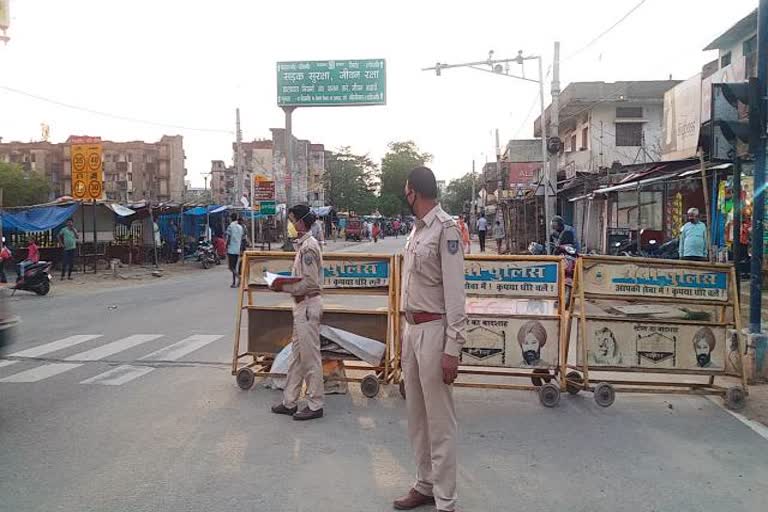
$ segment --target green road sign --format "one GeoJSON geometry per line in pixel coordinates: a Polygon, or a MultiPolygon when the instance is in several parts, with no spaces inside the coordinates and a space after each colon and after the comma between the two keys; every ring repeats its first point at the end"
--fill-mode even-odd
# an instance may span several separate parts
{"type": "Polygon", "coordinates": [[[276,215],[276,201],[259,201],[253,206],[257,207],[253,209],[258,213],[265,215],[276,215]]]}
{"type": "Polygon", "coordinates": [[[277,62],[277,89],[278,106],[335,106],[386,105],[386,75],[384,59],[368,59],[364,60],[340,60],[318,61],[277,62]]]}

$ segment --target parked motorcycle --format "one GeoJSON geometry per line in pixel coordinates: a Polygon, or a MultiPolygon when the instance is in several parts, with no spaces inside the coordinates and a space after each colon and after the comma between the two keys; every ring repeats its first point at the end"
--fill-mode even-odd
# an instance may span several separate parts
{"type": "Polygon", "coordinates": [[[27,265],[24,269],[23,273],[19,275],[15,284],[12,288],[14,295],[17,290],[30,291],[42,296],[46,295],[50,290],[51,277],[50,270],[52,266],[52,262],[38,261],[40,262],[27,265]]]}
{"type": "Polygon", "coordinates": [[[221,260],[210,241],[199,241],[196,253],[197,260],[201,262],[204,269],[208,269],[213,265],[217,265],[221,263],[221,260]]]}

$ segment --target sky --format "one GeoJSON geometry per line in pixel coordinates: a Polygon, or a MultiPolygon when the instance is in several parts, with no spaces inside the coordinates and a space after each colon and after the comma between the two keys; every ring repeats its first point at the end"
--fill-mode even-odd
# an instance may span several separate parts
{"type": "MultiPolygon", "coordinates": [[[[414,140],[422,150],[435,155],[431,165],[438,179],[452,180],[470,171],[474,159],[480,165],[495,158],[495,129],[502,140],[533,137],[533,122],[539,112],[538,84],[465,68],[444,70],[441,77],[420,70],[438,63],[456,63],[484,60],[493,49],[497,58],[514,57],[520,49],[527,55],[543,55],[545,72],[551,67],[554,41],[561,43],[561,87],[575,81],[688,79],[717,54],[701,49],[757,6],[757,0],[569,0],[444,2],[430,0],[363,3],[295,0],[291,2],[156,0],[10,0],[10,43],[0,47],[0,136],[5,141],[40,140],[41,123],[49,124],[51,142],[62,142],[71,134],[100,136],[110,140],[157,140],[164,134],[183,134],[189,181],[200,187],[213,159],[231,161],[236,107],[240,108],[244,141],[270,137],[269,128],[284,126],[283,112],[276,106],[276,61],[374,58],[387,60],[387,106],[302,108],[293,113],[294,136],[334,149],[345,145],[380,162],[390,141],[414,140]],[[639,4],[633,13],[597,41],[592,41],[639,4]]],[[[523,69],[513,63],[511,71],[538,79],[535,60],[523,69]]],[[[550,75],[545,84],[545,103],[550,103],[550,75]]]]}

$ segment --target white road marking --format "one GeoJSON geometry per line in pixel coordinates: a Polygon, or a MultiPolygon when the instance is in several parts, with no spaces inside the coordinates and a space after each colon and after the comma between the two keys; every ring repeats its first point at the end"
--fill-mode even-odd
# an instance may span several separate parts
{"type": "MultiPolygon", "coordinates": [[[[223,335],[193,335],[169,346],[160,349],[140,358],[143,361],[175,361],[223,337],[223,335]]],[[[122,365],[118,367],[81,382],[81,384],[121,385],[131,381],[149,373],[156,368],[150,367],[126,365],[122,365]]]]}
{"type": "Polygon", "coordinates": [[[118,386],[142,376],[152,371],[155,368],[147,367],[124,365],[118,367],[88,379],[81,382],[81,384],[97,384],[118,386]]]}
{"type": "MultiPolygon", "coordinates": [[[[162,337],[162,335],[133,335],[116,341],[66,358],[67,361],[93,361],[101,359],[136,346],[143,343],[162,337]]],[[[52,363],[21,372],[2,379],[0,379],[0,382],[18,383],[21,382],[37,382],[81,366],[84,363],[52,363]]]]}
{"type": "Polygon", "coordinates": [[[139,359],[144,360],[175,361],[201,348],[206,345],[223,337],[223,335],[193,335],[176,343],[158,350],[139,359]]]}
{"type": "Polygon", "coordinates": [[[707,398],[714,403],[762,437],[768,441],[768,427],[756,421],[750,419],[737,412],[729,410],[722,402],[723,401],[709,396],[707,398]]]}
{"type": "Polygon", "coordinates": [[[0,368],[12,365],[17,363],[19,361],[11,360],[2,360],[4,361],[0,361],[0,368]]]}
{"type": "Polygon", "coordinates": [[[38,357],[67,348],[101,337],[103,335],[75,335],[35,347],[11,354],[7,357],[31,358],[38,357]]]}

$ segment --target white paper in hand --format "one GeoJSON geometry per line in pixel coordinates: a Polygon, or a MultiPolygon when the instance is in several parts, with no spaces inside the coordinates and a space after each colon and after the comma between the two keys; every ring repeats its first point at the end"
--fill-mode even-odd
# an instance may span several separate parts
{"type": "Polygon", "coordinates": [[[295,283],[301,281],[302,277],[292,276],[287,276],[269,272],[265,272],[264,277],[267,286],[272,287],[276,281],[285,284],[295,283]]]}

